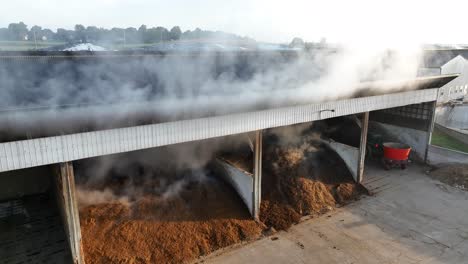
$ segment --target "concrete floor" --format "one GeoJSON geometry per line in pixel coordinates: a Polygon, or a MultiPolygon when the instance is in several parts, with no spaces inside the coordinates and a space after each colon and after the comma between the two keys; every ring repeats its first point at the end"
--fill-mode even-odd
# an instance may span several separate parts
{"type": "Polygon", "coordinates": [[[365,185],[376,194],[371,197],[366,197],[359,201],[318,218],[307,220],[293,227],[287,232],[281,232],[246,245],[239,246],[216,252],[202,261],[206,263],[265,263],[269,264],[280,263],[468,263],[468,193],[448,186],[431,179],[424,174],[425,167],[413,165],[407,170],[403,171],[396,169],[388,172],[376,167],[367,168],[365,185]]]}

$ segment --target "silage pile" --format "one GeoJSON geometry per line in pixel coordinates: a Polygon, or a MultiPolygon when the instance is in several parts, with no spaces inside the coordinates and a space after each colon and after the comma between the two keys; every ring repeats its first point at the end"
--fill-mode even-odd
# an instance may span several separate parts
{"type": "Polygon", "coordinates": [[[258,238],[261,234],[263,229],[262,225],[252,220],[242,202],[231,188],[224,183],[216,180],[210,180],[203,183],[192,183],[186,186],[178,195],[165,199],[159,196],[151,195],[146,195],[129,204],[114,202],[87,206],[80,209],[80,215],[85,256],[86,263],[182,263],[192,260],[221,248],[247,240],[258,238]]]}
{"type": "Polygon", "coordinates": [[[316,216],[330,211],[338,205],[342,205],[357,198],[366,190],[354,182],[344,163],[337,154],[323,146],[320,141],[306,138],[305,141],[290,143],[281,146],[275,145],[270,145],[265,152],[264,161],[265,166],[262,181],[261,221],[267,226],[271,226],[278,230],[289,228],[293,224],[298,223],[303,216],[309,215],[316,216]]]}
{"type": "MultiPolygon", "coordinates": [[[[363,190],[354,183],[342,160],[333,152],[323,147],[320,142],[303,136],[298,142],[281,142],[276,135],[265,136],[264,144],[261,212],[260,223],[254,221],[240,198],[230,186],[222,181],[208,169],[203,170],[204,177],[193,177],[194,172],[184,173],[190,175],[181,177],[177,171],[168,167],[157,171],[141,171],[142,175],[153,175],[140,180],[136,177],[110,176],[105,184],[79,186],[81,200],[80,217],[82,228],[85,257],[87,263],[185,263],[224,247],[244,241],[256,239],[271,231],[271,227],[277,230],[286,229],[299,222],[302,216],[323,214],[358,197],[363,190]],[[94,190],[105,195],[105,199],[93,197],[94,190]],[[87,197],[100,202],[92,204],[87,197]],[[129,188],[134,195],[126,195],[129,188]]],[[[245,153],[246,147],[239,152],[228,153],[223,156],[230,164],[240,164],[241,169],[248,171],[252,169],[251,153],[245,153]]]]}

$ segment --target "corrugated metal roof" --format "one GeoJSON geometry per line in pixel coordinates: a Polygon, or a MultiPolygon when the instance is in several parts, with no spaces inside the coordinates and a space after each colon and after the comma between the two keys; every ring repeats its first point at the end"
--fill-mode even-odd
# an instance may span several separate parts
{"type": "MultiPolygon", "coordinates": [[[[337,101],[288,107],[252,112],[187,120],[155,124],[66,135],[4,143],[0,144],[0,172],[76,160],[93,157],[132,151],[168,145],[254,131],[258,130],[301,123],[347,115],[431,101],[436,101],[438,94],[438,89],[427,89],[391,94],[341,100],[337,101]]],[[[438,81],[435,77],[434,81],[438,81]]]]}
{"type": "MultiPolygon", "coordinates": [[[[315,103],[313,96],[306,97],[292,96],[294,92],[288,92],[286,97],[283,91],[272,91],[268,94],[255,96],[254,99],[246,98],[234,98],[231,102],[229,96],[223,100],[207,98],[206,100],[189,99],[168,100],[120,104],[65,106],[57,108],[43,108],[13,109],[0,111],[0,134],[4,134],[7,138],[2,138],[0,142],[10,141],[77,133],[108,129],[168,122],[172,121],[192,119],[250,112],[315,103]],[[296,101],[302,99],[302,104],[296,101]]],[[[392,82],[376,82],[362,83],[360,87],[355,88],[355,94],[348,94],[344,99],[351,97],[362,97],[400,92],[404,90],[414,90],[440,87],[453,79],[458,75],[445,75],[447,76],[428,77],[392,82]]]]}

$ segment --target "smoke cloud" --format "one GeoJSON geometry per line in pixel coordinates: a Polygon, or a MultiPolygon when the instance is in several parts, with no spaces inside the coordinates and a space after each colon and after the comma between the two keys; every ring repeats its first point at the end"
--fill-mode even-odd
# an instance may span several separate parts
{"type": "MultiPolygon", "coordinates": [[[[9,131],[42,130],[46,134],[59,130],[63,134],[92,129],[92,127],[105,128],[132,125],[142,122],[150,123],[232,113],[326,101],[354,96],[368,82],[376,80],[397,81],[414,78],[417,72],[420,54],[418,50],[366,50],[341,47],[337,49],[327,49],[294,53],[267,52],[259,53],[213,53],[205,52],[195,55],[186,54],[158,56],[124,56],[65,59],[45,58],[12,60],[4,59],[0,62],[0,77],[2,81],[0,92],[0,120],[4,124],[2,128],[9,131]]],[[[373,93],[388,92],[396,87],[387,85],[373,86],[373,93]]]]}
{"type": "MultiPolygon", "coordinates": [[[[233,53],[168,54],[161,56],[141,56],[79,57],[70,59],[46,58],[0,59],[0,77],[2,84],[0,91],[0,120],[3,131],[21,133],[39,131],[47,133],[68,133],[103,128],[136,124],[142,120],[146,122],[158,122],[204,116],[208,116],[326,101],[342,98],[352,97],[364,87],[362,83],[378,80],[399,81],[416,77],[419,54],[417,50],[355,49],[348,47],[340,47],[336,49],[320,49],[310,52],[301,51],[296,53],[266,52],[254,53],[249,52],[233,53]]],[[[242,144],[248,144],[243,140],[215,139],[210,141],[179,145],[165,148],[101,157],[96,159],[76,162],[80,204],[84,205],[109,202],[119,202],[130,205],[136,200],[147,195],[154,195],[163,200],[172,199],[192,184],[203,183],[210,180],[206,166],[220,150],[242,144]]],[[[295,137],[308,127],[300,127],[276,131],[285,145],[295,143],[295,137]]],[[[392,91],[394,86],[375,86],[375,93],[392,91]]],[[[305,150],[312,153],[317,151],[313,145],[304,145],[305,150]]],[[[311,140],[318,138],[318,134],[311,134],[311,140]]]]}
{"type": "Polygon", "coordinates": [[[187,143],[136,152],[106,156],[75,162],[75,174],[77,178],[77,184],[78,200],[81,207],[89,205],[105,203],[120,203],[130,206],[136,201],[146,196],[157,197],[162,202],[178,197],[181,192],[195,184],[205,184],[214,178],[208,176],[212,173],[209,167],[210,162],[223,151],[235,149],[248,144],[246,135],[213,139],[197,142],[187,143]]]}
{"type": "Polygon", "coordinates": [[[412,78],[416,75],[419,54],[383,50],[375,51],[343,50],[319,50],[312,52],[287,55],[273,52],[262,55],[203,53],[199,55],[178,55],[108,58],[99,57],[90,59],[82,58],[68,60],[49,58],[39,58],[40,62],[28,59],[12,60],[4,59],[0,72],[3,88],[0,95],[1,110],[67,106],[118,104],[126,104],[152,102],[157,110],[175,111],[179,108],[190,111],[196,107],[201,108],[213,106],[221,113],[230,111],[231,106],[237,109],[243,109],[259,102],[272,106],[299,102],[315,102],[325,99],[352,95],[362,81],[385,80],[400,80],[412,78]]]}

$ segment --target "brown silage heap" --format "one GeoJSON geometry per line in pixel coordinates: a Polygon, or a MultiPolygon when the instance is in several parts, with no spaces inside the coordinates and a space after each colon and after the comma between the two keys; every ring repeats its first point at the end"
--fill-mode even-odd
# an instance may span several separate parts
{"type": "Polygon", "coordinates": [[[247,240],[259,237],[263,229],[261,225],[251,220],[250,215],[232,189],[221,182],[210,184],[195,184],[183,191],[178,196],[165,200],[149,195],[141,198],[129,206],[119,203],[109,203],[89,206],[80,209],[80,217],[82,226],[84,250],[86,263],[183,263],[209,253],[217,249],[247,240]]]}
{"type": "Polygon", "coordinates": [[[338,205],[342,205],[359,197],[359,195],[365,192],[364,188],[354,182],[344,163],[338,155],[324,146],[316,139],[306,136],[303,141],[298,144],[274,145],[266,146],[267,150],[264,159],[264,164],[271,164],[264,167],[262,182],[262,198],[260,219],[265,225],[273,227],[278,230],[286,229],[300,221],[301,217],[308,215],[317,216],[330,211],[338,205]]]}
{"type": "MultiPolygon", "coordinates": [[[[271,227],[277,230],[289,228],[293,224],[298,223],[302,216],[323,214],[358,197],[362,190],[353,181],[342,160],[333,152],[324,148],[319,142],[309,137],[302,137],[299,142],[281,142],[276,134],[270,134],[265,137],[264,144],[261,214],[259,223],[252,220],[246,207],[233,189],[217,177],[208,169],[202,169],[208,176],[202,180],[188,180],[181,183],[175,195],[168,196],[165,192],[152,192],[163,182],[167,186],[178,185],[173,176],[178,173],[172,168],[158,171],[157,175],[138,183],[152,187],[138,192],[139,196],[122,199],[122,195],[119,190],[126,188],[133,180],[129,178],[120,178],[116,183],[111,174],[106,184],[81,186],[80,190],[94,190],[111,192],[110,198],[97,204],[85,205],[80,208],[80,216],[85,257],[87,263],[185,263],[224,247],[244,241],[258,239],[271,227]]],[[[250,168],[250,154],[243,152],[236,157],[235,152],[225,156],[226,160],[234,159],[237,164],[245,163],[244,168],[250,168]]]]}

